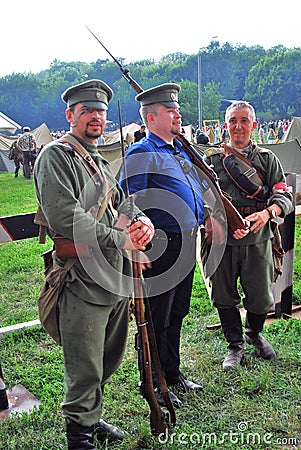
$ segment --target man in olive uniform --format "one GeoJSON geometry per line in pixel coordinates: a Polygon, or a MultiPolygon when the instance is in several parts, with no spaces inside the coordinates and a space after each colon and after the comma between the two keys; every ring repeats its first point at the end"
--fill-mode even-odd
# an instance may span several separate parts
{"type": "MultiPolygon", "coordinates": [[[[153,224],[140,210],[125,200],[123,191],[111,173],[108,162],[101,157],[97,149],[97,139],[104,132],[108,105],[114,92],[102,80],[90,80],[67,89],[61,96],[67,104],[66,115],[71,132],[45,146],[38,156],[34,170],[34,178],[37,196],[49,225],[49,236],[59,235],[73,242],[79,257],[69,271],[59,301],[59,325],[65,365],[65,397],[61,407],[66,421],[68,449],[95,449],[94,439],[101,443],[105,441],[120,441],[125,436],[120,430],[100,419],[104,387],[121,362],[125,350],[128,328],[129,296],[132,291],[131,265],[126,250],[145,250],[153,235],[153,224]],[[116,217],[121,212],[137,219],[134,223],[129,220],[126,229],[114,228],[116,217]],[[92,178],[85,161],[97,164],[95,173],[92,178]],[[89,252],[82,253],[83,247],[89,252]],[[81,250],[76,244],[81,242],[81,250]],[[81,158],[80,151],[86,156],[81,158]]],[[[59,266],[64,266],[67,260],[58,258],[59,246],[52,255],[59,266]]]]}
{"type": "Polygon", "coordinates": [[[30,179],[31,175],[31,164],[36,155],[37,149],[37,142],[35,136],[29,131],[31,131],[30,127],[26,126],[23,129],[23,134],[18,138],[16,146],[18,150],[22,152],[23,160],[23,169],[24,175],[26,179],[30,179]]]}
{"type": "Polygon", "coordinates": [[[293,210],[292,196],[286,183],[282,167],[278,158],[271,151],[257,146],[256,142],[251,142],[251,134],[257,125],[254,108],[249,103],[242,101],[235,101],[226,109],[225,124],[230,136],[229,146],[206,150],[205,159],[208,164],[212,165],[218,177],[221,189],[229,194],[234,205],[250,225],[248,229],[238,229],[233,236],[228,235],[227,245],[222,259],[215,273],[210,277],[211,299],[219,314],[223,331],[228,344],[228,353],[223,363],[223,370],[237,369],[244,357],[244,341],[255,347],[257,355],[266,360],[273,360],[276,356],[275,351],[261,334],[267,314],[273,305],[272,285],[274,274],[274,269],[272,253],[273,219],[277,216],[284,217],[293,210]],[[237,287],[239,278],[244,295],[243,304],[246,311],[245,332],[243,337],[241,316],[238,306],[241,300],[237,287]],[[242,156],[255,167],[250,169],[250,165],[242,162],[242,156]]]}

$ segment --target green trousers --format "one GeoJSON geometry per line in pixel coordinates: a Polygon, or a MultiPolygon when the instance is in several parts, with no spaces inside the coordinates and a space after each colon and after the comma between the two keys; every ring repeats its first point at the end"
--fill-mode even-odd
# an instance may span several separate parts
{"type": "Polygon", "coordinates": [[[64,417],[84,426],[90,426],[99,421],[101,413],[102,398],[105,385],[121,363],[124,354],[128,332],[129,312],[129,299],[118,300],[115,304],[107,306],[97,305],[83,301],[65,288],[62,293],[59,300],[59,320],[65,367],[65,398],[61,405],[64,417]]]}
{"type": "Polygon", "coordinates": [[[224,254],[220,263],[217,269],[210,279],[211,293],[211,300],[213,305],[217,307],[232,307],[236,306],[240,303],[241,299],[238,289],[238,281],[239,279],[244,295],[242,299],[245,310],[255,314],[265,314],[270,310],[274,302],[272,291],[272,285],[274,272],[271,239],[258,244],[246,246],[240,245],[230,246],[226,246],[224,254]]]}

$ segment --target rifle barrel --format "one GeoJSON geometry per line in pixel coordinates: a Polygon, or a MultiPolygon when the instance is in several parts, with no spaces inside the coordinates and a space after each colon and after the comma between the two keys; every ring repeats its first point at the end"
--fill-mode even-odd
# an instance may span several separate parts
{"type": "Polygon", "coordinates": [[[87,25],[84,26],[87,28],[87,29],[98,42],[111,57],[118,65],[121,69],[123,69],[122,65],[120,63],[110,52],[99,39],[87,25]]]}

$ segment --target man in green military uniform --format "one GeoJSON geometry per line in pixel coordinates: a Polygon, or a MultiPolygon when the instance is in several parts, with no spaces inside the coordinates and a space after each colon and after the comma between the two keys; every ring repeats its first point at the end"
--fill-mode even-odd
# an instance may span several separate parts
{"type": "MultiPolygon", "coordinates": [[[[47,145],[38,156],[34,171],[34,178],[37,196],[48,223],[51,237],[60,236],[69,239],[77,251],[78,257],[68,273],[59,301],[59,325],[65,365],[65,397],[61,407],[66,421],[68,449],[95,449],[94,438],[99,442],[123,440],[123,434],[120,430],[100,419],[102,400],[105,385],[120,364],[125,348],[128,329],[128,316],[129,298],[132,288],[131,265],[126,250],[144,250],[154,234],[151,221],[126,199],[120,186],[111,173],[109,165],[99,154],[97,148],[97,139],[104,132],[108,105],[114,92],[101,80],[90,80],[65,90],[61,98],[67,103],[66,116],[72,131],[62,138],[47,145]],[[125,228],[115,228],[116,216],[122,213],[130,218],[125,228]],[[92,177],[90,172],[92,165],[95,169],[92,177]],[[130,222],[134,216],[136,221],[130,222]]],[[[58,258],[59,250],[58,246],[53,254],[57,264],[64,267],[66,258],[58,258]]]]}
{"type": "Polygon", "coordinates": [[[258,147],[256,143],[251,141],[251,134],[257,125],[254,108],[249,103],[242,101],[235,101],[226,109],[225,124],[230,136],[230,143],[217,149],[208,149],[205,155],[206,162],[212,165],[219,179],[221,189],[229,194],[232,202],[250,226],[246,229],[238,229],[233,236],[228,235],[227,243],[223,257],[215,273],[210,277],[211,299],[219,314],[223,331],[228,344],[228,353],[223,363],[223,370],[236,369],[244,358],[244,341],[254,346],[258,355],[266,360],[274,359],[276,355],[274,349],[261,335],[266,317],[273,304],[272,286],[274,271],[272,252],[273,220],[276,216],[284,217],[293,210],[292,196],[286,183],[282,167],[277,157],[269,150],[258,147]],[[244,293],[243,304],[246,311],[245,334],[243,337],[241,316],[238,306],[241,300],[237,287],[239,279],[244,293]]]}

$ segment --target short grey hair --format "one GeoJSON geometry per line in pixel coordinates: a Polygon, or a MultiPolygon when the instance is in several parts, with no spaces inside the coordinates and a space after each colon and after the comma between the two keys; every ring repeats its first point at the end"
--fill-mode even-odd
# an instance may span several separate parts
{"type": "Polygon", "coordinates": [[[228,107],[227,107],[225,115],[225,121],[227,122],[229,118],[230,114],[230,110],[235,109],[239,109],[248,108],[251,112],[253,122],[256,121],[256,116],[254,108],[249,102],[241,100],[240,100],[232,102],[228,107]]]}
{"type": "Polygon", "coordinates": [[[140,115],[143,120],[144,124],[148,125],[147,115],[150,113],[157,115],[158,111],[158,106],[159,108],[160,103],[155,103],[149,105],[141,106],[139,111],[140,113],[140,115]]]}

